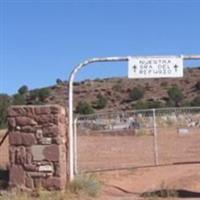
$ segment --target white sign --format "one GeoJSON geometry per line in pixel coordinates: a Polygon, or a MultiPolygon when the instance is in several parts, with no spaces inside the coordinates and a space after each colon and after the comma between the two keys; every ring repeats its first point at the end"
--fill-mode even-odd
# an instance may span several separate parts
{"type": "Polygon", "coordinates": [[[185,135],[189,134],[189,130],[186,128],[180,128],[182,129],[178,129],[179,136],[180,135],[185,135]]]}
{"type": "Polygon", "coordinates": [[[182,57],[170,56],[157,56],[155,57],[131,57],[129,58],[128,67],[128,77],[131,78],[168,78],[183,77],[183,59],[182,57]]]}

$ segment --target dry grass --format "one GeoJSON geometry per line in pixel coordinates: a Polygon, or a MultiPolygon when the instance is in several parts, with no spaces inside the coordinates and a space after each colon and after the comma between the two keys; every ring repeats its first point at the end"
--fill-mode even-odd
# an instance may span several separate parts
{"type": "Polygon", "coordinates": [[[5,191],[1,196],[1,192],[0,195],[0,200],[84,200],[89,200],[95,197],[99,194],[101,186],[100,182],[99,182],[95,176],[91,175],[78,175],[73,182],[68,185],[67,186],[65,191],[58,191],[50,192],[45,190],[41,188],[37,188],[34,192],[30,194],[30,193],[23,192],[18,189],[17,189],[10,191],[5,191]]]}
{"type": "Polygon", "coordinates": [[[142,195],[142,196],[147,198],[149,200],[157,200],[162,198],[169,199],[174,199],[178,197],[178,194],[174,188],[172,188],[166,184],[164,183],[166,182],[162,181],[159,188],[156,191],[148,192],[142,195]]]}
{"type": "Polygon", "coordinates": [[[78,175],[74,180],[68,187],[68,189],[71,193],[75,194],[84,193],[88,196],[92,197],[96,197],[98,195],[101,188],[101,184],[97,178],[93,175],[78,175]]]}

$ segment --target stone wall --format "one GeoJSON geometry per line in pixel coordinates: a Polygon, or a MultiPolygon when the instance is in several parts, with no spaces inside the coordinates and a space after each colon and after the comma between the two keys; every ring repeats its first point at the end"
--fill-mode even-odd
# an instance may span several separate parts
{"type": "Polygon", "coordinates": [[[59,190],[65,188],[67,177],[67,153],[66,149],[67,143],[66,130],[66,114],[64,108],[57,105],[51,105],[47,106],[18,106],[10,107],[8,111],[9,136],[10,166],[10,180],[9,182],[11,187],[19,187],[23,189],[29,189],[33,190],[34,188],[41,187],[50,190],[59,190]]]}

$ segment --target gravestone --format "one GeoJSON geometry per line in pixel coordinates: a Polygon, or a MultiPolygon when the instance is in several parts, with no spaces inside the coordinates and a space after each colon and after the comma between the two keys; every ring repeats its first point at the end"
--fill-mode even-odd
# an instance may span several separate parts
{"type": "Polygon", "coordinates": [[[67,181],[67,143],[66,130],[67,130],[65,109],[57,105],[51,105],[47,106],[13,106],[9,108],[8,115],[10,154],[10,178],[9,183],[11,187],[17,187],[23,189],[28,189],[32,190],[39,187],[49,190],[60,190],[64,189],[67,181]]]}

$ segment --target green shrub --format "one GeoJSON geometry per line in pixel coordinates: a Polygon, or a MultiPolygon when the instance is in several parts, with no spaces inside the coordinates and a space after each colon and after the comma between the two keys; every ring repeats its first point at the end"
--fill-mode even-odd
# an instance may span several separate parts
{"type": "Polygon", "coordinates": [[[170,100],[174,102],[177,107],[183,99],[184,96],[183,96],[182,92],[178,86],[171,86],[173,87],[169,88],[167,92],[170,99],[170,100]]]}
{"type": "Polygon", "coordinates": [[[137,110],[144,109],[148,109],[148,102],[144,101],[138,101],[137,103],[133,105],[133,109],[139,109],[137,110]]]}
{"type": "Polygon", "coordinates": [[[94,112],[93,108],[92,107],[89,103],[85,102],[79,102],[76,108],[76,113],[82,114],[86,115],[84,114],[93,114],[94,112]]]}
{"type": "Polygon", "coordinates": [[[50,94],[50,90],[47,88],[43,88],[39,90],[38,94],[39,100],[43,102],[48,98],[50,94]]]}
{"type": "Polygon", "coordinates": [[[26,105],[26,99],[24,95],[18,94],[16,94],[13,96],[12,105],[26,105]]]}
{"type": "Polygon", "coordinates": [[[149,102],[148,103],[148,108],[150,109],[157,108],[161,108],[165,106],[159,101],[151,101],[149,102]]]}
{"type": "Polygon", "coordinates": [[[48,98],[50,94],[50,90],[47,88],[41,88],[43,89],[38,89],[30,91],[30,93],[29,98],[32,103],[32,104],[36,104],[36,105],[44,103],[44,101],[48,98]]]}
{"type": "Polygon", "coordinates": [[[0,129],[6,128],[7,126],[7,109],[11,104],[11,98],[6,94],[0,94],[0,129]]]}
{"type": "Polygon", "coordinates": [[[130,91],[129,96],[132,101],[135,101],[141,99],[143,97],[144,93],[142,89],[136,87],[134,88],[130,91]]]}
{"type": "Polygon", "coordinates": [[[97,96],[97,100],[98,101],[94,102],[94,108],[98,109],[102,109],[106,107],[107,103],[107,101],[106,97],[102,96],[103,95],[99,95],[97,96]]]}
{"type": "Polygon", "coordinates": [[[132,105],[133,109],[147,109],[160,108],[165,106],[159,101],[136,101],[138,102],[132,105]]]}
{"type": "Polygon", "coordinates": [[[200,106],[200,96],[198,96],[194,98],[191,103],[191,106],[200,106]]]}

